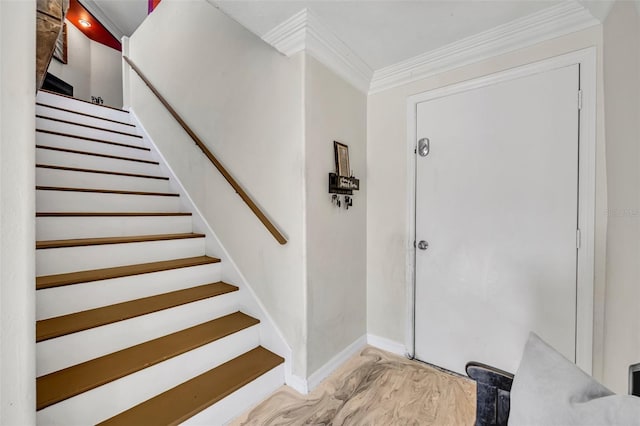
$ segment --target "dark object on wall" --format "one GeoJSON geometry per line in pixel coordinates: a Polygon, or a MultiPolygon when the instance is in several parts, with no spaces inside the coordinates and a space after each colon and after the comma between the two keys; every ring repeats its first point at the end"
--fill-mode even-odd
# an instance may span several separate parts
{"type": "Polygon", "coordinates": [[[37,0],[36,31],[36,91],[42,87],[48,67],[53,55],[59,35],[62,30],[65,17],[69,4],[68,0],[37,0]]]}
{"type": "Polygon", "coordinates": [[[354,190],[359,190],[359,179],[353,177],[349,177],[339,176],[334,173],[329,173],[329,193],[341,194],[352,195],[354,190]]]}
{"type": "Polygon", "coordinates": [[[61,31],[56,41],[55,48],[53,53],[53,57],[64,64],[68,63],[67,53],[68,55],[67,34],[67,25],[68,24],[64,23],[61,31]]]}
{"type": "Polygon", "coordinates": [[[629,370],[629,395],[640,396],[640,363],[630,365],[629,370]]]}
{"type": "Polygon", "coordinates": [[[73,97],[73,87],[69,84],[55,76],[47,72],[45,78],[44,82],[42,86],[43,89],[58,93],[69,96],[73,97]]]}
{"type": "Polygon", "coordinates": [[[348,146],[334,140],[335,169],[335,173],[329,173],[328,187],[328,191],[332,196],[332,203],[338,207],[344,206],[347,211],[353,204],[353,200],[352,196],[354,190],[359,190],[359,185],[360,181],[352,175],[350,167],[348,146]],[[344,195],[344,202],[340,202],[340,195],[344,195]]]}
{"type": "Polygon", "coordinates": [[[334,149],[336,169],[336,175],[341,176],[347,177],[351,176],[348,146],[339,142],[334,141],[334,149]]]}
{"type": "Polygon", "coordinates": [[[514,375],[490,366],[474,362],[469,362],[466,366],[466,371],[468,376],[477,382],[477,393],[476,426],[482,426],[507,425],[510,407],[510,393],[514,375]]]}

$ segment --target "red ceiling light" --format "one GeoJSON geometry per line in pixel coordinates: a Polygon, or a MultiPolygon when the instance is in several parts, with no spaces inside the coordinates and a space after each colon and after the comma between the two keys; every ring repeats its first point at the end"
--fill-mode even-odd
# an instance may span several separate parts
{"type": "Polygon", "coordinates": [[[80,4],[78,0],[70,0],[69,7],[66,18],[86,36],[92,40],[112,48],[121,52],[122,49],[120,41],[113,36],[103,25],[80,4]]]}

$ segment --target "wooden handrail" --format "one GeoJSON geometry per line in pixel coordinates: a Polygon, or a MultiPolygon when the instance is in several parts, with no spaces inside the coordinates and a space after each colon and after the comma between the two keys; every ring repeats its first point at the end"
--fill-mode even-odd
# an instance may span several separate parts
{"type": "Polygon", "coordinates": [[[287,240],[284,236],[268,218],[264,212],[259,208],[240,185],[206,146],[203,142],[187,124],[175,110],[144,75],[141,71],[127,56],[123,56],[123,58],[155,95],[196,144],[242,199],[267,229],[280,244],[286,244],[287,240]]]}

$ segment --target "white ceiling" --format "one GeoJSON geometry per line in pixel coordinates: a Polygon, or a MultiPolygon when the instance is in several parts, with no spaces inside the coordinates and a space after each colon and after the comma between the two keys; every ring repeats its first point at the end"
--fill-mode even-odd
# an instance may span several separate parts
{"type": "MultiPolygon", "coordinates": [[[[373,70],[377,70],[528,15],[558,4],[561,0],[378,0],[327,0],[323,1],[281,0],[207,0],[260,37],[304,8],[308,8],[340,39],[373,70]]],[[[130,36],[147,16],[148,0],[79,0],[117,37],[130,36]]],[[[602,22],[609,10],[613,0],[586,0],[579,2],[602,22]]],[[[190,2],[184,1],[185,8],[190,2]]]]}
{"type": "Polygon", "coordinates": [[[215,2],[222,10],[257,35],[261,36],[305,7],[312,10],[319,19],[372,69],[379,69],[524,16],[554,5],[559,2],[542,0],[534,1],[523,0],[511,1],[300,1],[253,1],[221,0],[215,2]]]}
{"type": "Polygon", "coordinates": [[[116,38],[120,39],[124,36],[130,36],[148,15],[148,0],[79,0],[80,3],[104,25],[116,38]]]}

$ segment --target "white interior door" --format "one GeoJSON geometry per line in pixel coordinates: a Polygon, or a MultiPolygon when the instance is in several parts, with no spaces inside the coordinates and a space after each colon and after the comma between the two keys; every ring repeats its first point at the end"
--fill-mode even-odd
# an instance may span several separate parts
{"type": "Polygon", "coordinates": [[[419,103],[417,107],[417,138],[429,138],[430,152],[426,157],[416,156],[416,241],[425,240],[430,246],[425,250],[416,249],[415,354],[418,359],[461,373],[468,361],[480,361],[515,373],[522,349],[530,330],[534,331],[568,358],[575,361],[577,257],[576,241],[578,206],[579,68],[576,64],[419,103]]]}

